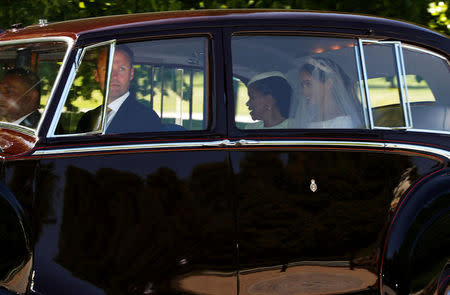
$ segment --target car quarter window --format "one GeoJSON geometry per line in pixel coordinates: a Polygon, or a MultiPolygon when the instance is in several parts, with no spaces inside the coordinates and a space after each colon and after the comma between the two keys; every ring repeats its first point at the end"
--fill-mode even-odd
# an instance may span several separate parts
{"type": "Polygon", "coordinates": [[[357,64],[356,39],[315,37],[311,36],[247,36],[237,35],[232,37],[232,54],[234,87],[236,100],[235,107],[235,122],[237,127],[241,129],[255,129],[272,128],[276,129],[295,128],[366,128],[366,120],[364,116],[364,102],[361,98],[359,87],[359,78],[357,64]]]}
{"type": "Polygon", "coordinates": [[[371,108],[372,123],[374,128],[391,128],[450,131],[449,99],[447,94],[450,89],[448,61],[443,57],[430,51],[398,42],[363,41],[362,53],[365,64],[365,72],[367,83],[367,92],[371,108]]]}
{"type": "Polygon", "coordinates": [[[440,131],[450,131],[450,67],[447,59],[437,54],[416,47],[408,46],[403,46],[403,52],[407,77],[408,95],[411,107],[412,125],[413,129],[424,129],[440,131]]]}
{"type": "Polygon", "coordinates": [[[113,45],[109,52],[109,44],[88,48],[85,52],[61,114],[55,133],[56,135],[96,133],[172,132],[177,131],[206,130],[208,126],[210,112],[208,74],[208,37],[190,37],[169,39],[141,41],[113,45]]]}
{"type": "MultiPolygon", "coordinates": [[[[71,87],[63,109],[60,115],[55,134],[73,134],[78,132],[78,126],[82,116],[89,111],[100,110],[104,100],[104,92],[101,90],[105,88],[106,83],[104,80],[102,87],[96,79],[98,75],[106,76],[106,67],[98,68],[98,60],[101,54],[109,55],[110,45],[107,44],[99,46],[95,46],[85,49],[74,80],[71,87]]],[[[99,132],[102,128],[102,124],[103,112],[99,111],[96,116],[96,120],[89,129],[84,132],[99,132]]]]}

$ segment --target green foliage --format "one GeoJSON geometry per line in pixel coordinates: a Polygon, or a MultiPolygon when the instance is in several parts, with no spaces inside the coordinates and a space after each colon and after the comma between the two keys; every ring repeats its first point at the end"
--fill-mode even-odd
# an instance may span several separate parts
{"type": "Polygon", "coordinates": [[[450,21],[448,17],[447,18],[448,10],[448,2],[445,2],[441,1],[439,2],[433,2],[429,3],[428,11],[433,17],[433,19],[429,22],[429,26],[432,28],[447,34],[450,33],[450,21]]]}

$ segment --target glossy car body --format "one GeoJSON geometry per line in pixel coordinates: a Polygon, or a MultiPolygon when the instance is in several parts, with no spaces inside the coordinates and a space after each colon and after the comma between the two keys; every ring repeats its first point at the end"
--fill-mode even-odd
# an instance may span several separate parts
{"type": "Polygon", "coordinates": [[[5,68],[23,66],[38,72],[44,84],[41,94],[41,121],[31,129],[9,122],[1,122],[0,136],[2,152],[1,182],[2,240],[0,284],[3,293],[74,294],[305,294],[369,293],[374,294],[448,294],[448,262],[450,258],[450,183],[449,175],[450,145],[447,113],[450,105],[448,61],[450,41],[442,35],[411,24],[372,17],[328,13],[224,10],[157,13],[106,17],[47,24],[11,30],[0,35],[0,61],[5,68]],[[292,100],[301,99],[301,90],[296,86],[303,57],[325,54],[347,71],[358,92],[365,125],[350,128],[293,126],[282,129],[246,129],[252,122],[246,106],[246,84],[257,72],[282,71],[293,88],[292,100]],[[105,98],[94,81],[87,78],[96,65],[95,55],[103,49],[110,53],[109,74],[116,44],[126,44],[134,51],[135,83],[139,99],[157,112],[166,127],[156,132],[121,132],[110,134],[105,130],[105,118],[99,128],[80,134],[75,125],[85,111],[101,105],[105,116],[105,98]],[[394,88],[396,102],[372,104],[377,89],[391,93],[394,88]],[[384,70],[384,62],[390,58],[392,70],[384,70]],[[46,62],[48,68],[35,67],[46,62]],[[417,98],[413,89],[421,90],[417,98]]]}

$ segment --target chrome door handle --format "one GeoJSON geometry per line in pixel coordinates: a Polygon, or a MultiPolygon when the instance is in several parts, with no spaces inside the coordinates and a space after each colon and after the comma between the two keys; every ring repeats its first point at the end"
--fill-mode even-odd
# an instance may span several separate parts
{"type": "Polygon", "coordinates": [[[206,146],[212,147],[210,146],[229,147],[242,146],[255,145],[259,144],[259,141],[251,140],[247,140],[243,139],[236,141],[231,141],[227,139],[223,140],[217,141],[207,142],[206,142],[201,145],[206,146]]]}

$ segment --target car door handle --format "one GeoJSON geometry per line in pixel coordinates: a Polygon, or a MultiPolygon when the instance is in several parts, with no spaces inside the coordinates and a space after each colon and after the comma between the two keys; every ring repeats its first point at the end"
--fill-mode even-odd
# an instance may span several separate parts
{"type": "Polygon", "coordinates": [[[260,143],[259,141],[253,140],[248,140],[242,139],[235,142],[236,147],[237,146],[243,146],[256,145],[260,143]]]}
{"type": "Polygon", "coordinates": [[[244,146],[251,145],[255,145],[259,144],[259,141],[251,140],[246,140],[242,139],[237,141],[231,141],[227,139],[226,140],[214,141],[210,142],[206,142],[202,144],[203,146],[214,147],[212,146],[227,147],[244,146]]]}

